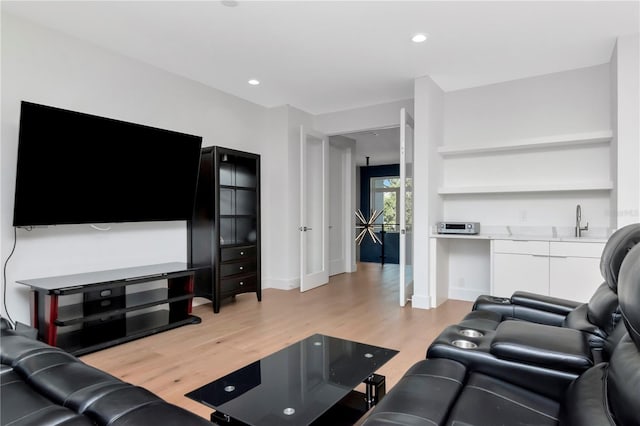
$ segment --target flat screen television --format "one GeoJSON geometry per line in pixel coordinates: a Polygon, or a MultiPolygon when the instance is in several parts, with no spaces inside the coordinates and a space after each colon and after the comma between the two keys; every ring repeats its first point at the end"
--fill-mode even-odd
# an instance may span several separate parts
{"type": "Polygon", "coordinates": [[[17,227],[69,224],[186,220],[191,218],[194,203],[202,137],[147,126],[23,101],[21,107],[13,224],[17,227]]]}

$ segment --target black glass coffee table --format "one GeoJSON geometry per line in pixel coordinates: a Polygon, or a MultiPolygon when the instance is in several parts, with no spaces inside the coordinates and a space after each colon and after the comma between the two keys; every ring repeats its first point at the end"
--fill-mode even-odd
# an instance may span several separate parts
{"type": "Polygon", "coordinates": [[[385,394],[385,381],[383,376],[374,373],[384,364],[399,352],[398,351],[323,335],[315,334],[185,395],[216,410],[211,416],[211,420],[218,423],[260,426],[283,425],[330,425],[353,424],[385,394]],[[354,391],[361,383],[365,384],[365,393],[354,391]]]}

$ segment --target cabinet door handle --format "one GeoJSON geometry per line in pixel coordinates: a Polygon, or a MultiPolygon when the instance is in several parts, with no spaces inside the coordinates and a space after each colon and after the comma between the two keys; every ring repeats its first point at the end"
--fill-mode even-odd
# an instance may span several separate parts
{"type": "Polygon", "coordinates": [[[538,257],[547,258],[550,256],[548,255],[541,255],[533,254],[530,256],[534,257],[538,257]]]}
{"type": "Polygon", "coordinates": [[[240,266],[239,269],[242,270],[245,268],[242,266],[240,266]]]}
{"type": "Polygon", "coordinates": [[[242,250],[240,253],[241,256],[245,254],[244,253],[242,250]]]}
{"type": "Polygon", "coordinates": [[[244,282],[240,282],[239,285],[242,286],[244,285],[244,282]]]}

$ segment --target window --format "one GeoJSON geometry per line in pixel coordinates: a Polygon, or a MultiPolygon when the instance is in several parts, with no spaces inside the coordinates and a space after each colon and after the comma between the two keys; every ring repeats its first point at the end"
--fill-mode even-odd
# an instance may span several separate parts
{"type": "MultiPolygon", "coordinates": [[[[371,203],[371,214],[375,210],[383,212],[375,222],[378,226],[384,224],[384,230],[387,232],[398,232],[399,228],[399,218],[398,213],[400,209],[400,180],[398,176],[392,176],[388,177],[375,177],[370,179],[371,203]]],[[[379,231],[379,226],[375,231],[379,231]]]]}

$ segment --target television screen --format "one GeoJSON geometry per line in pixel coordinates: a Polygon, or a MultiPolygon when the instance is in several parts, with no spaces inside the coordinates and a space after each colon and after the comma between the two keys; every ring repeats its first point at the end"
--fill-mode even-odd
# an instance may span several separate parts
{"type": "Polygon", "coordinates": [[[13,226],[21,227],[42,225],[185,220],[191,218],[195,194],[202,137],[22,101],[21,108],[13,226]]]}

